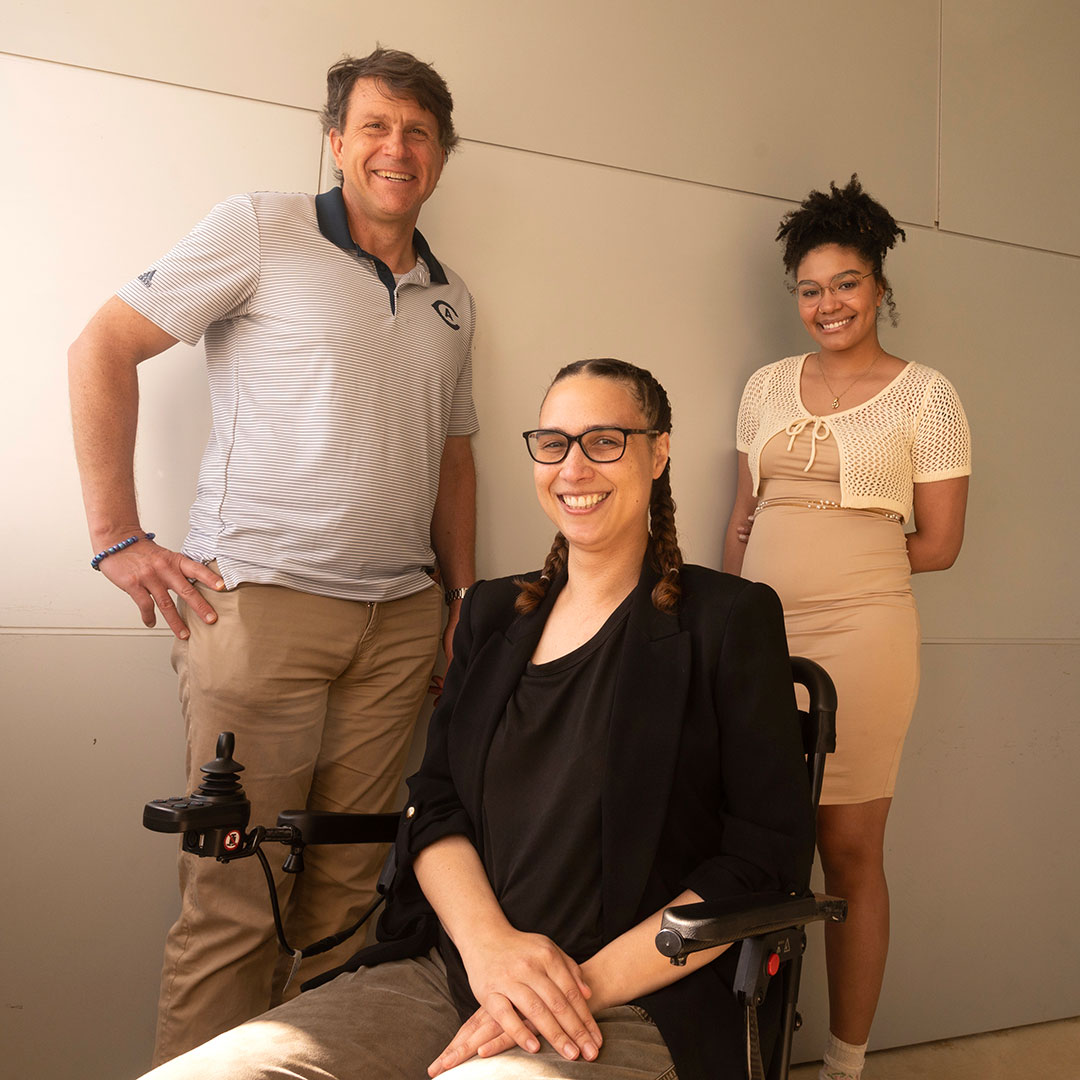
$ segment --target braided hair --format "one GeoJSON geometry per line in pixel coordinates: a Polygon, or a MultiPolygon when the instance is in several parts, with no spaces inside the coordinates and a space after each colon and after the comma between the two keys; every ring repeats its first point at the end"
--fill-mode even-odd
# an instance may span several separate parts
{"type": "MultiPolygon", "coordinates": [[[[650,519],[648,553],[652,565],[662,575],[652,591],[652,602],[658,610],[668,613],[675,611],[681,594],[677,576],[684,561],[677,540],[674,502],[671,494],[669,457],[661,476],[653,481],[650,499],[650,519]]],[[[637,402],[645,418],[645,427],[669,434],[672,428],[670,403],[664,389],[649,371],[617,359],[600,358],[577,361],[562,368],[552,381],[551,387],[566,378],[578,375],[611,378],[623,384],[637,402]]],[[[567,565],[568,543],[559,531],[548,554],[539,578],[534,581],[518,580],[519,592],[514,607],[521,615],[535,610],[546,596],[550,584],[567,565]]]]}
{"type": "Polygon", "coordinates": [[[814,249],[827,244],[834,244],[854,250],[871,265],[876,280],[883,287],[892,325],[897,325],[897,312],[891,288],[883,272],[883,263],[887,251],[893,248],[898,238],[905,241],[906,235],[886,209],[862,189],[857,174],[853,174],[848,184],[840,189],[831,181],[829,193],[813,190],[797,209],[785,214],[775,238],[784,244],[783,260],[786,270],[793,276],[805,256],[814,249]]]}

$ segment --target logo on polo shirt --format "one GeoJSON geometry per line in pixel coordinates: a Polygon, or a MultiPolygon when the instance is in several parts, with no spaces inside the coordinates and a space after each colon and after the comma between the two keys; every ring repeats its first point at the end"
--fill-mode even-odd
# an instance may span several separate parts
{"type": "Polygon", "coordinates": [[[456,321],[458,317],[456,310],[450,304],[443,300],[437,300],[431,305],[437,313],[449,327],[455,330],[460,330],[460,324],[456,321]]]}
{"type": "Polygon", "coordinates": [[[153,268],[146,271],[138,276],[138,280],[144,284],[148,289],[151,285],[152,280],[156,272],[156,268],[153,268]]]}

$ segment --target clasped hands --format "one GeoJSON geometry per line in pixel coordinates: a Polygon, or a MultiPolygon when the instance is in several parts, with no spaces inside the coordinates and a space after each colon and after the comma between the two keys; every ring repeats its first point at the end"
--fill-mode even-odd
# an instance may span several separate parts
{"type": "Polygon", "coordinates": [[[586,982],[584,969],[547,937],[504,927],[470,942],[460,950],[472,991],[481,1007],[464,1023],[450,1044],[427,1069],[432,1078],[474,1056],[491,1057],[516,1045],[533,1054],[540,1050],[539,1036],[543,1036],[566,1060],[597,1058],[603,1037],[590,1009],[599,1007],[598,995],[586,982]]]}

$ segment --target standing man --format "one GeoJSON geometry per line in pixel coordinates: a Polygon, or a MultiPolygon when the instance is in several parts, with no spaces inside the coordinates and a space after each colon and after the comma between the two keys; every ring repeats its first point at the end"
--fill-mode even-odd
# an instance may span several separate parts
{"type": "MultiPolygon", "coordinates": [[[[75,442],[96,569],[131,596],[149,627],[158,609],[176,636],[173,653],[186,725],[188,789],[195,788],[220,730],[235,730],[254,822],[272,822],[284,808],[372,811],[392,810],[415,722],[437,656],[443,594],[431,577],[437,561],[449,609],[442,640],[448,656],[464,589],[474,580],[475,478],[469,437],[478,429],[471,394],[472,299],[463,281],[435,258],[415,224],[455,144],[451,95],[439,73],[407,53],[379,48],[365,59],[345,59],[330,68],[323,120],[342,186],[319,196],[259,192],[226,199],[171,251],[103,305],[69,351],[75,442]],[[139,363],[181,341],[192,345],[205,335],[213,423],[181,552],[156,544],[138,516],[133,471],[139,363]]],[[[280,1001],[278,957],[266,889],[254,859],[229,865],[180,854],[181,913],[166,943],[154,1063],[159,1064],[280,1001]]],[[[303,945],[347,925],[371,902],[380,853],[331,846],[308,849],[304,875],[278,878],[290,939],[303,945]]],[[[340,959],[334,951],[306,962],[301,978],[334,966],[340,959]]]]}

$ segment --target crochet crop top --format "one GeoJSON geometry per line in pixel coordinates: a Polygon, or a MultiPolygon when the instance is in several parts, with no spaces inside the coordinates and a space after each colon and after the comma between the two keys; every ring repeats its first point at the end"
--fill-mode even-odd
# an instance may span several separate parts
{"type": "Polygon", "coordinates": [[[853,508],[880,508],[894,511],[906,519],[911,513],[913,484],[970,475],[970,435],[965,413],[954,388],[944,376],[928,366],[910,362],[886,387],[862,404],[824,416],[811,415],[803,404],[799,389],[802,369],[808,353],[762,367],[750,377],[743,392],[737,420],[737,449],[748,454],[754,494],[758,495],[760,453],[766,442],[780,432],[793,436],[812,425],[813,441],[834,437],[839,451],[841,505],[853,508]]]}

